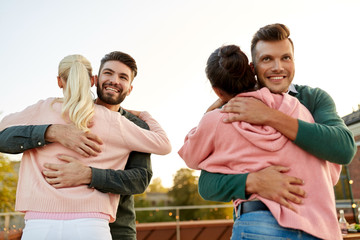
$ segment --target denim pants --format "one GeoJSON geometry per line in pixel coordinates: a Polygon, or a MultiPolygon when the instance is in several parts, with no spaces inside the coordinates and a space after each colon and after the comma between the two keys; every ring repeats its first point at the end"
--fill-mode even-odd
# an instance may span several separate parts
{"type": "Polygon", "coordinates": [[[238,215],[234,223],[233,228],[231,240],[249,239],[254,240],[281,240],[290,239],[315,240],[319,240],[319,239],[304,232],[300,230],[293,229],[281,227],[273,216],[270,211],[256,211],[252,212],[246,213],[240,216],[238,215]]]}
{"type": "Polygon", "coordinates": [[[104,219],[88,218],[81,218],[83,219],[67,220],[58,220],[36,219],[26,220],[25,227],[23,231],[22,240],[112,240],[108,221],[104,219]]]}

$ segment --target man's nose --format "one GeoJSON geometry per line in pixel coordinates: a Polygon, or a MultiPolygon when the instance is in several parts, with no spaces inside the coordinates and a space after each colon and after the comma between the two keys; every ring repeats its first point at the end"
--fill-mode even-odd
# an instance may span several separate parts
{"type": "Polygon", "coordinates": [[[120,83],[120,79],[119,76],[114,75],[110,78],[110,82],[114,84],[119,84],[120,83]]]}
{"type": "Polygon", "coordinates": [[[278,59],[274,61],[273,70],[275,72],[280,72],[284,70],[283,65],[280,59],[278,59]]]}

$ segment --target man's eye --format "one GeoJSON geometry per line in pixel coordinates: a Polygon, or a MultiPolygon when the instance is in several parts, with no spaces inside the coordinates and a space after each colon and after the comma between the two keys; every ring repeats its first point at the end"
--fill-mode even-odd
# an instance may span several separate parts
{"type": "Polygon", "coordinates": [[[269,57],[265,57],[264,59],[263,57],[263,62],[267,62],[271,59],[269,57]]]}
{"type": "Polygon", "coordinates": [[[283,59],[287,61],[291,60],[291,57],[289,56],[285,56],[283,59]]]}

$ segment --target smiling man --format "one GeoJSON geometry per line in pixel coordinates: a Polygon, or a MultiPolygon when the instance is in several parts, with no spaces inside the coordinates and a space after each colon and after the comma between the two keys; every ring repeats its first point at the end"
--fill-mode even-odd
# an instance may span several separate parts
{"type": "MultiPolygon", "coordinates": [[[[152,171],[150,157],[149,153],[131,152],[124,170],[102,169],[93,168],[85,165],[75,158],[68,156],[60,156],[59,159],[63,160],[65,164],[44,164],[48,170],[44,171],[45,178],[54,188],[72,187],[82,185],[87,185],[100,191],[106,193],[113,193],[121,195],[117,213],[116,221],[110,224],[111,233],[114,240],[118,239],[125,240],[136,240],[136,232],[134,202],[133,194],[139,194],[144,192],[150,182],[152,175],[152,171]]],[[[63,125],[55,124],[53,125],[19,126],[10,127],[0,132],[0,152],[13,153],[18,153],[54,142],[58,142],[68,148],[75,151],[84,156],[93,156],[101,154],[101,147],[102,141],[95,135],[90,132],[84,133],[72,125],[63,125]]],[[[95,100],[96,104],[102,105],[113,111],[117,111],[125,117],[142,128],[149,129],[148,125],[137,117],[121,108],[120,104],[132,91],[132,82],[137,74],[137,66],[135,60],[129,55],[122,52],[116,51],[105,55],[101,62],[99,70],[98,78],[95,78],[97,89],[98,98],[95,100]]]]}

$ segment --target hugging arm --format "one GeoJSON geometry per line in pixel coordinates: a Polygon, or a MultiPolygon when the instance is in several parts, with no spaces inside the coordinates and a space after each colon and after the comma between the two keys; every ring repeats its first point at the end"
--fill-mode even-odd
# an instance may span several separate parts
{"type": "MultiPolygon", "coordinates": [[[[294,125],[290,126],[291,129],[280,130],[274,127],[279,131],[293,140],[295,144],[317,157],[325,159],[334,163],[345,164],[350,163],[356,151],[356,148],[353,136],[342,120],[337,114],[334,102],[328,94],[320,89],[311,89],[305,86],[300,86],[296,96],[300,101],[311,113],[315,119],[315,123],[307,123],[296,119],[292,119],[295,124],[295,136],[294,133],[294,125]]],[[[303,182],[299,179],[294,179],[286,175],[279,169],[271,169],[273,166],[264,169],[258,172],[245,175],[238,174],[237,177],[229,175],[215,174],[203,171],[200,176],[199,183],[199,192],[204,199],[216,201],[227,201],[238,198],[246,199],[249,194],[256,193],[263,197],[274,201],[291,208],[290,202],[296,203],[300,203],[305,193],[300,187],[303,182]],[[273,186],[280,186],[274,191],[273,186]],[[235,191],[234,188],[233,183],[238,187],[235,191]],[[229,186],[226,191],[222,190],[229,186]]],[[[230,121],[235,121],[244,120],[243,117],[252,117],[245,115],[250,112],[245,109],[255,109],[251,102],[245,102],[245,105],[236,98],[228,102],[231,104],[223,110],[235,113],[230,121]]],[[[283,126],[286,126],[291,122],[286,120],[283,126]]],[[[258,111],[258,114],[265,115],[263,111],[258,111]]],[[[259,118],[253,120],[259,122],[259,118]]],[[[259,101],[254,103],[258,105],[259,101]]]]}
{"type": "Polygon", "coordinates": [[[27,150],[43,146],[47,143],[44,136],[47,129],[50,125],[30,125],[28,126],[15,126],[9,127],[5,129],[0,132],[0,152],[12,154],[16,154],[21,153],[27,150]]]}
{"type": "MultiPolygon", "coordinates": [[[[102,192],[107,192],[124,195],[129,195],[138,194],[144,192],[150,182],[152,175],[152,171],[150,157],[149,153],[131,152],[124,170],[104,169],[89,167],[83,164],[78,160],[74,158],[70,158],[71,161],[65,164],[52,164],[48,166],[51,170],[50,172],[43,173],[49,177],[48,182],[56,187],[65,187],[77,185],[81,182],[84,184],[89,184],[89,187],[93,187],[102,192]],[[91,174],[86,174],[89,168],[91,169],[91,174]],[[77,173],[85,173],[80,176],[76,176],[77,173]]],[[[146,123],[135,116],[123,110],[121,113],[131,121],[140,127],[145,129],[149,129],[149,127],[146,123]]]]}

